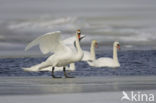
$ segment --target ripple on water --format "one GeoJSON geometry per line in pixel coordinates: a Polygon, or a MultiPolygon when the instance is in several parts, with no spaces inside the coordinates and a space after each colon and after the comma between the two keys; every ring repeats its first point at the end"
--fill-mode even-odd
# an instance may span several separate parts
{"type": "MultiPolygon", "coordinates": [[[[72,72],[70,72],[71,74],[72,75],[80,77],[97,76],[118,76],[143,75],[156,75],[156,55],[156,51],[152,50],[145,51],[143,50],[134,50],[132,51],[120,51],[118,55],[121,66],[121,67],[116,69],[106,68],[99,68],[91,67],[85,62],[80,62],[76,63],[76,71],[72,72]]],[[[22,67],[29,67],[33,65],[37,64],[45,60],[47,58],[1,58],[0,61],[0,76],[49,76],[52,74],[49,72],[26,72],[22,70],[22,67]]],[[[104,52],[106,53],[101,53],[97,54],[97,58],[102,57],[111,57],[113,53],[109,52],[104,52]]],[[[56,75],[63,76],[63,73],[61,72],[56,72],[56,75]]]]}

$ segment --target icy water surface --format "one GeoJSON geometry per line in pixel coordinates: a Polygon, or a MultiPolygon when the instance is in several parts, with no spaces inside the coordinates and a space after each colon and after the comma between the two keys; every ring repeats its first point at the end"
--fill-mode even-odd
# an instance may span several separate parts
{"type": "MultiPolygon", "coordinates": [[[[81,103],[79,102],[88,103],[129,103],[129,101],[125,102],[127,100],[121,101],[122,95],[123,97],[122,91],[126,91],[127,92],[129,96],[132,90],[135,93],[143,93],[156,95],[156,77],[154,76],[135,76],[131,77],[131,76],[124,77],[120,77],[82,77],[69,79],[63,78],[65,79],[53,79],[45,77],[1,77],[0,80],[0,101],[3,103],[34,103],[42,103],[46,101],[46,103],[57,103],[55,102],[62,103],[81,103]]],[[[156,103],[154,102],[149,102],[152,103],[156,103]]]]}
{"type": "MultiPolygon", "coordinates": [[[[110,68],[97,68],[91,67],[85,62],[80,62],[76,63],[76,71],[70,73],[73,75],[77,77],[82,77],[99,76],[103,77],[104,76],[135,76],[140,75],[138,76],[149,75],[156,75],[156,51],[154,50],[129,50],[125,51],[119,51],[118,54],[119,59],[121,66],[122,67],[114,69],[110,68]]],[[[30,57],[32,58],[29,57],[25,58],[1,58],[0,61],[0,76],[49,76],[52,74],[49,72],[40,72],[36,73],[32,72],[25,72],[21,69],[24,67],[29,67],[36,64],[40,63],[46,59],[47,58],[41,57],[36,58],[30,57]]],[[[104,53],[100,52],[97,53],[97,58],[100,57],[112,57],[112,52],[110,51],[105,51],[104,53]]],[[[59,75],[63,76],[63,73],[61,72],[57,72],[56,75],[59,75]]]]}

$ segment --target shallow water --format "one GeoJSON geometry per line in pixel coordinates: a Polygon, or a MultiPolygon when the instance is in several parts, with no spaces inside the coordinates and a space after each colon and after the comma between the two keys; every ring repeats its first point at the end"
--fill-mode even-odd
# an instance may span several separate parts
{"type": "MultiPolygon", "coordinates": [[[[118,53],[119,61],[122,67],[114,69],[110,68],[99,68],[91,67],[85,62],[80,62],[76,63],[76,71],[72,72],[69,73],[77,77],[87,77],[94,76],[98,77],[111,76],[138,76],[152,75],[156,75],[156,57],[156,51],[154,50],[129,50],[125,51],[119,51],[118,53]]],[[[31,57],[27,57],[25,58],[1,58],[0,61],[0,76],[49,76],[52,74],[49,72],[37,72],[39,73],[31,72],[26,72],[21,69],[24,67],[29,67],[36,64],[40,63],[46,59],[47,58],[41,57],[36,58],[31,57]]],[[[102,57],[112,57],[112,51],[106,51],[104,53],[100,52],[97,52],[97,58],[102,57]]],[[[56,75],[63,76],[63,73],[61,72],[57,72],[56,75]]]]}

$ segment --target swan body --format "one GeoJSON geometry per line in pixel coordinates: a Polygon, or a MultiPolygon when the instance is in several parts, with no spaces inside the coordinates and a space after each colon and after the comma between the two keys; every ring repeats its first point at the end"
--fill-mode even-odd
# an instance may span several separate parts
{"type": "Polygon", "coordinates": [[[87,61],[88,64],[93,67],[109,67],[113,68],[120,67],[120,62],[119,64],[117,53],[117,49],[121,48],[120,47],[119,42],[114,42],[113,47],[113,58],[102,57],[97,59],[96,60],[95,51],[95,47],[97,44],[96,40],[93,40],[91,46],[90,53],[86,51],[85,53],[84,51],[84,56],[82,60],[83,61],[87,61]]]}
{"type": "MultiPolygon", "coordinates": [[[[23,68],[24,71],[37,72],[41,71],[45,71],[52,72],[52,67],[50,66],[45,68],[39,69],[38,65],[34,65],[36,66],[33,66],[29,68],[23,68]]],[[[75,63],[72,63],[68,66],[66,66],[66,70],[69,71],[75,71],[76,67],[75,69],[75,63]]],[[[55,67],[55,72],[59,71],[63,71],[63,67],[55,67]]]]}
{"type": "Polygon", "coordinates": [[[88,61],[88,63],[90,66],[97,67],[109,67],[113,68],[120,67],[120,64],[115,62],[112,58],[106,58],[102,57],[93,61],[88,61]]]}
{"type": "Polygon", "coordinates": [[[41,36],[36,39],[29,44],[26,48],[27,51],[29,49],[36,45],[39,45],[40,49],[43,54],[46,54],[50,52],[54,54],[47,58],[47,60],[41,63],[31,67],[30,68],[42,71],[45,67],[48,70],[49,67],[52,67],[52,76],[54,77],[53,73],[56,66],[57,67],[63,67],[64,73],[66,77],[68,77],[65,72],[67,65],[73,63],[80,61],[83,57],[83,53],[79,43],[81,36],[80,30],[77,30],[75,40],[76,38],[76,43],[75,41],[77,51],[73,51],[72,48],[61,41],[60,36],[61,32],[59,31],[48,33],[41,36]]]}

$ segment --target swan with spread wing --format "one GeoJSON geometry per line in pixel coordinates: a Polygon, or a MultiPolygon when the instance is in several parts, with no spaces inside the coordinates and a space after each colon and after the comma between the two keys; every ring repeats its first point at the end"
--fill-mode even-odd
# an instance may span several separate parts
{"type": "MultiPolygon", "coordinates": [[[[61,33],[60,31],[52,32],[45,34],[32,41],[33,42],[29,43],[25,50],[27,50],[33,47],[34,46],[39,45],[40,49],[43,54],[52,53],[54,54],[47,58],[47,60],[41,63],[31,67],[28,69],[33,69],[41,71],[45,69],[46,68],[52,67],[51,69],[52,73],[52,77],[55,78],[56,78],[54,74],[54,70],[58,68],[63,67],[64,75],[66,78],[70,78],[72,76],[68,76],[66,72],[67,65],[72,64],[79,61],[83,58],[83,52],[80,46],[80,44],[79,42],[84,36],[81,37],[81,33],[80,30],[77,30],[76,33],[76,37],[73,39],[71,38],[67,40],[63,41],[61,41],[61,33]],[[72,40],[75,44],[76,50],[73,50],[74,47],[68,45],[71,44],[66,42],[70,40],[70,41],[72,40]]],[[[73,65],[71,66],[75,68],[75,66],[73,65]]]]}

